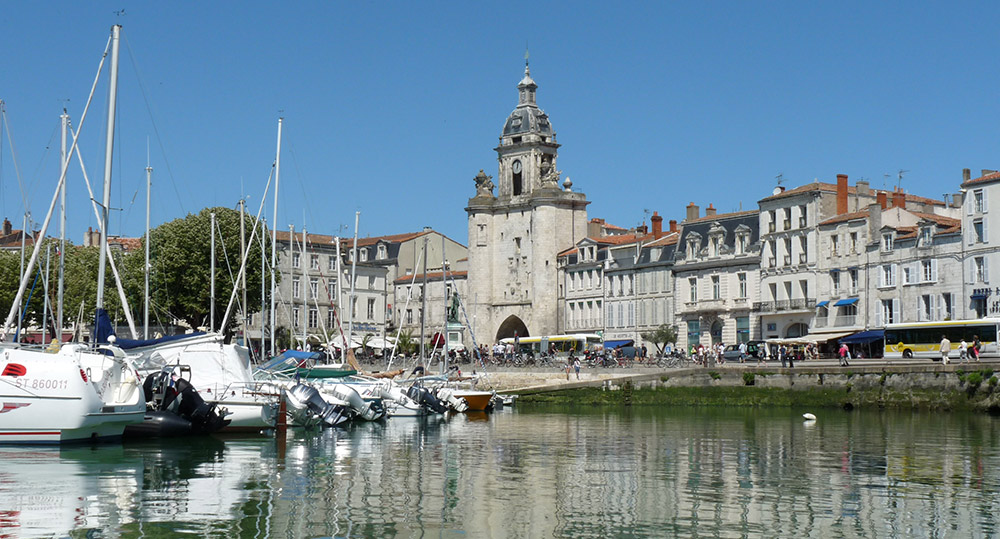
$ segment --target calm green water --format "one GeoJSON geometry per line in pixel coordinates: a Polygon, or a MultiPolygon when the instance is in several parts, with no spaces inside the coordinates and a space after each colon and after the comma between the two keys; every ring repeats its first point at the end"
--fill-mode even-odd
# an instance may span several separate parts
{"type": "Polygon", "coordinates": [[[281,440],[271,437],[185,440],[153,443],[56,448],[0,448],[0,537],[72,536],[85,537],[673,537],[986,537],[1000,535],[1000,420],[983,415],[818,411],[819,421],[807,425],[799,415],[806,410],[709,408],[605,410],[546,407],[426,420],[401,419],[312,434],[294,431],[281,440]]]}

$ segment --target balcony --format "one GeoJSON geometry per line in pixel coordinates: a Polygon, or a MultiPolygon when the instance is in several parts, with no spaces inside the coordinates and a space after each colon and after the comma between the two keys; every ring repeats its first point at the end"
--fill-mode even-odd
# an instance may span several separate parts
{"type": "Polygon", "coordinates": [[[816,302],[815,298],[796,298],[798,299],[769,301],[765,302],[754,302],[752,311],[766,313],[770,313],[788,311],[792,311],[811,310],[815,308],[816,302]]]}
{"type": "Polygon", "coordinates": [[[857,315],[842,315],[834,317],[834,323],[833,325],[837,327],[852,326],[856,325],[857,315]]]}
{"type": "Polygon", "coordinates": [[[828,322],[828,318],[825,316],[817,316],[813,322],[813,327],[818,328],[823,328],[828,327],[829,323],[828,322]]]}

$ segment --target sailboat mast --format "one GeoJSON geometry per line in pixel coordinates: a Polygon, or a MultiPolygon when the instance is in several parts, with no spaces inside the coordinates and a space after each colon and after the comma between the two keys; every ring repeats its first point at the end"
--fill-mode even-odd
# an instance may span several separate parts
{"type": "MultiPolygon", "coordinates": [[[[243,336],[243,342],[248,348],[252,347],[248,343],[247,313],[249,309],[247,301],[246,274],[244,273],[239,283],[242,293],[242,304],[241,328],[243,336]]],[[[240,209],[240,224],[241,260],[245,258],[247,250],[245,235],[245,198],[241,198],[239,203],[240,209]]]]}
{"type": "MultiPolygon", "coordinates": [[[[261,294],[260,298],[261,302],[260,317],[260,344],[256,360],[261,363],[265,348],[265,311],[266,303],[265,286],[266,264],[265,247],[266,249],[265,235],[261,233],[260,238],[261,280],[260,278],[261,290],[261,294]]],[[[264,231],[267,227],[266,219],[262,219],[264,231]]]]}
{"type": "Polygon", "coordinates": [[[303,226],[302,234],[301,251],[302,284],[303,296],[303,313],[302,324],[303,350],[307,351],[308,302],[309,295],[311,294],[311,287],[308,281],[307,256],[306,246],[307,236],[306,227],[303,226]]]}
{"type": "Polygon", "coordinates": [[[428,241],[427,236],[425,233],[423,244],[423,253],[422,257],[423,261],[423,278],[421,292],[421,308],[420,317],[421,331],[420,333],[421,337],[420,346],[421,364],[427,359],[425,347],[426,298],[427,278],[427,245],[428,241]]]}
{"type": "MultiPolygon", "coordinates": [[[[58,340],[62,341],[64,287],[66,235],[66,185],[63,181],[60,191],[60,218],[61,222],[60,231],[59,256],[59,275],[57,297],[57,316],[56,331],[58,331],[58,340]]],[[[69,158],[66,147],[67,143],[67,136],[69,117],[64,107],[63,113],[60,117],[61,121],[61,145],[60,162],[63,169],[67,168],[67,162],[69,158]]]]}
{"type": "Polygon", "coordinates": [[[291,293],[289,297],[287,310],[290,310],[288,324],[288,336],[290,340],[289,349],[295,349],[295,334],[297,323],[294,317],[294,314],[297,308],[295,305],[294,274],[294,268],[295,246],[296,240],[295,236],[294,225],[290,223],[289,228],[289,245],[288,254],[289,270],[288,274],[293,280],[291,293]]]}
{"type": "Polygon", "coordinates": [[[360,211],[356,211],[355,220],[354,240],[352,248],[352,257],[350,291],[350,295],[348,303],[348,310],[349,316],[347,340],[349,346],[353,347],[352,335],[353,331],[353,322],[356,298],[355,296],[356,286],[356,272],[357,254],[358,228],[360,211]]]}
{"type": "Polygon", "coordinates": [[[211,211],[210,216],[211,239],[210,240],[210,322],[210,332],[215,332],[215,265],[216,261],[215,232],[215,213],[211,211]]]}
{"type": "Polygon", "coordinates": [[[448,313],[449,307],[448,303],[447,270],[447,266],[445,250],[445,238],[442,234],[442,280],[444,303],[444,328],[442,334],[444,338],[444,343],[443,348],[444,354],[442,364],[442,374],[447,374],[448,362],[448,313]]]}
{"type": "Polygon", "coordinates": [[[101,211],[102,231],[100,245],[97,291],[96,308],[101,309],[104,305],[104,294],[105,274],[107,262],[107,248],[108,219],[110,200],[110,188],[113,163],[113,151],[118,72],[119,45],[121,25],[113,25],[112,30],[112,42],[107,123],[104,180],[104,188],[101,211]]]}
{"type": "Polygon", "coordinates": [[[271,263],[270,310],[270,356],[274,357],[276,349],[275,337],[276,315],[275,309],[276,307],[275,299],[276,289],[276,234],[278,207],[278,198],[280,175],[281,137],[283,118],[279,117],[278,122],[277,145],[275,164],[275,186],[273,210],[272,225],[271,263]]]}
{"type": "Polygon", "coordinates": [[[151,189],[151,178],[152,168],[149,164],[148,153],[147,156],[147,165],[146,169],[147,181],[146,208],[145,239],[144,289],[144,339],[149,339],[149,306],[150,302],[149,295],[150,248],[150,211],[151,189]]]}

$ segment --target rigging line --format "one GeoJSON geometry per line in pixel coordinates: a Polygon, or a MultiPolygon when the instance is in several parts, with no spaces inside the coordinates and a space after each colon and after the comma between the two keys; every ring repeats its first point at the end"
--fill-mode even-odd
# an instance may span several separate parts
{"type": "Polygon", "coordinates": [[[290,140],[285,144],[290,154],[293,166],[296,170],[297,176],[296,178],[299,186],[302,192],[303,208],[303,213],[307,215],[310,222],[317,222],[314,218],[309,202],[312,198],[307,192],[302,177],[303,179],[297,160],[297,155],[291,140],[290,140]]]}
{"type": "MultiPolygon", "coordinates": [[[[59,131],[59,125],[57,124],[53,129],[50,135],[50,138],[45,147],[35,171],[33,177],[37,178],[41,178],[41,170],[48,155],[51,149],[55,136],[59,131]]],[[[40,181],[33,184],[35,189],[40,185],[40,181]]],[[[29,201],[32,197],[33,193],[29,193],[29,201]]]]}
{"type": "Polygon", "coordinates": [[[147,93],[134,58],[127,34],[123,32],[122,36],[125,43],[129,58],[133,66],[133,68],[142,97],[153,128],[154,133],[169,176],[182,213],[188,213],[184,207],[183,200],[179,192],[165,148],[152,112],[147,93]]]}
{"type": "Polygon", "coordinates": [[[2,106],[2,102],[0,102],[0,115],[5,121],[4,126],[11,152],[11,157],[15,171],[15,175],[20,189],[25,212],[30,212],[27,194],[21,175],[16,154],[16,150],[9,126],[9,118],[7,117],[5,107],[2,106]]]}

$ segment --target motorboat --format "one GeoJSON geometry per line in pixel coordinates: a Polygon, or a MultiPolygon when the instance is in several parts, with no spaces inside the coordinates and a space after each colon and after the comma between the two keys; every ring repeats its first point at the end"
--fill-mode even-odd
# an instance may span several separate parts
{"type": "Polygon", "coordinates": [[[334,427],[342,424],[351,419],[353,413],[348,403],[344,401],[332,402],[332,397],[323,397],[315,387],[299,382],[287,389],[286,394],[287,412],[293,423],[298,426],[307,427],[323,426],[334,427]]]}
{"type": "Polygon", "coordinates": [[[230,413],[224,408],[217,408],[216,403],[207,403],[190,382],[190,368],[186,366],[172,366],[147,376],[143,384],[143,392],[147,405],[147,410],[143,422],[127,426],[124,433],[127,437],[167,437],[216,433],[226,427],[231,421],[225,417],[230,413]]]}
{"type": "Polygon", "coordinates": [[[128,425],[142,422],[146,407],[135,368],[121,349],[111,344],[95,350],[83,344],[69,343],[55,349],[12,344],[0,345],[0,443],[53,443],[120,438],[128,425]]]}

